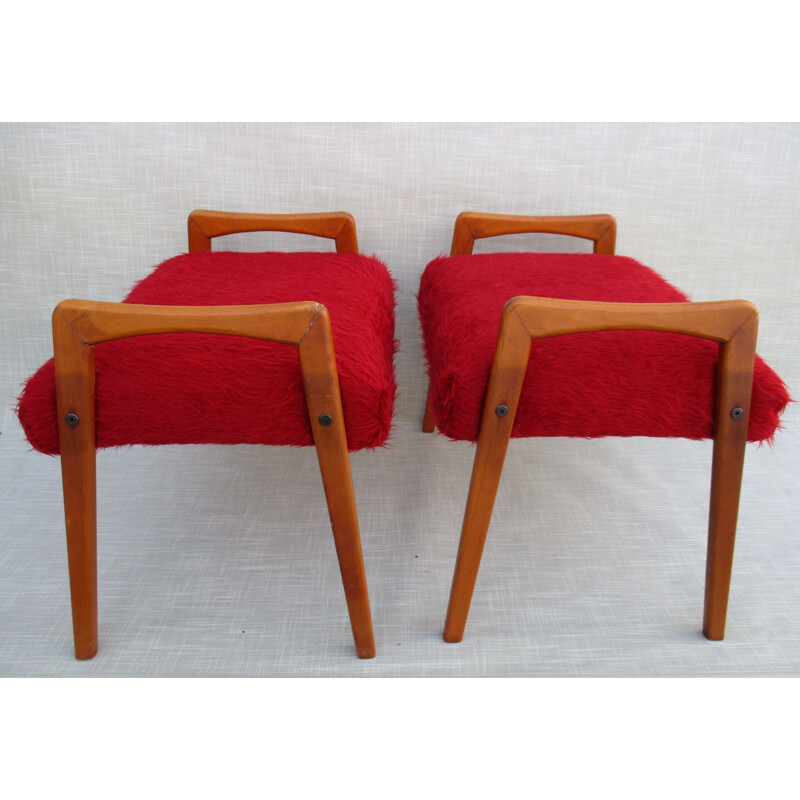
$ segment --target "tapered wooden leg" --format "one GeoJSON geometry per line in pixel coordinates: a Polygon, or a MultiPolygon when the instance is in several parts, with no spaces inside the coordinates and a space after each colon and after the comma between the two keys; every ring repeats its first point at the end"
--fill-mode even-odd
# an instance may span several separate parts
{"type": "Polygon", "coordinates": [[[56,309],[53,322],[57,401],[62,476],[75,650],[76,659],[90,659],[96,654],[98,647],[97,557],[96,540],[96,466],[93,350],[83,342],[75,331],[56,309]]]}
{"type": "Polygon", "coordinates": [[[724,636],[732,570],[739,501],[745,453],[745,442],[736,440],[730,436],[724,439],[716,438],[713,456],[706,575],[703,633],[709,640],[722,640],[724,636]]]}
{"type": "Polygon", "coordinates": [[[505,424],[505,420],[494,421],[495,431],[482,433],[478,443],[465,512],[444,630],[444,640],[453,643],[461,641],[463,636],[500,479],[511,430],[511,424],[505,424]]]}
{"type": "Polygon", "coordinates": [[[430,433],[434,431],[435,427],[435,420],[433,412],[431,390],[429,384],[426,400],[426,404],[422,428],[422,432],[430,433]]]}
{"type": "Polygon", "coordinates": [[[366,577],[348,453],[346,448],[327,443],[319,442],[316,447],[331,523],[350,621],[357,653],[360,658],[372,658],[376,655],[366,577]]]}
{"type": "Polygon", "coordinates": [[[76,659],[90,659],[96,654],[98,647],[98,610],[96,520],[95,453],[93,442],[91,448],[83,447],[77,451],[62,453],[61,460],[73,626],[76,659]]]}
{"type": "Polygon", "coordinates": [[[703,631],[708,640],[723,640],[725,629],[746,444],[757,324],[757,317],[753,317],[728,343],[721,345],[718,374],[718,383],[711,485],[703,631]]]}
{"type": "Polygon", "coordinates": [[[322,311],[300,344],[300,357],[309,414],[321,472],[357,655],[361,658],[373,658],[376,653],[367,586],[340,393],[327,311],[322,311]]]}
{"type": "Polygon", "coordinates": [[[494,504],[530,352],[531,338],[514,312],[503,315],[485,402],[457,557],[444,631],[444,640],[454,643],[462,640],[494,504]]]}

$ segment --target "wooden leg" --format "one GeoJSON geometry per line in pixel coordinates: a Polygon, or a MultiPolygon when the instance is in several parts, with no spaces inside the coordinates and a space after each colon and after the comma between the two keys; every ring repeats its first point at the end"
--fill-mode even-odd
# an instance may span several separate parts
{"type": "Polygon", "coordinates": [[[347,446],[317,442],[317,452],[331,523],[350,621],[358,658],[372,658],[376,655],[366,577],[347,446]]]}
{"type": "Polygon", "coordinates": [[[504,420],[497,419],[494,431],[482,431],[477,447],[450,596],[444,631],[444,641],[453,643],[462,641],[498,487],[513,422],[504,425],[504,420]]]}
{"type": "Polygon", "coordinates": [[[90,659],[96,654],[98,647],[98,602],[97,579],[96,512],[96,461],[93,441],[90,447],[85,446],[71,452],[62,453],[61,460],[73,626],[76,659],[90,659]]]}
{"type": "Polygon", "coordinates": [[[731,579],[736,531],[746,445],[757,322],[755,317],[736,334],[728,343],[721,345],[718,374],[717,400],[711,484],[703,632],[708,640],[722,640],[724,636],[731,579]]]}
{"type": "Polygon", "coordinates": [[[531,338],[515,313],[504,313],[500,330],[485,402],[470,486],[465,512],[444,631],[444,641],[455,643],[462,640],[494,504],[530,352],[531,338]]]}
{"type": "Polygon", "coordinates": [[[430,433],[434,431],[435,427],[435,420],[433,412],[432,403],[431,390],[429,384],[426,400],[426,404],[422,428],[422,432],[430,433]]]}
{"type": "Polygon", "coordinates": [[[60,449],[75,650],[76,659],[90,659],[96,654],[98,647],[97,557],[96,538],[96,466],[93,350],[83,342],[57,309],[53,317],[54,348],[60,449]]]}
{"type": "Polygon", "coordinates": [[[745,441],[734,441],[731,436],[724,439],[718,437],[715,441],[712,465],[711,496],[710,505],[703,632],[708,640],[722,640],[724,636],[732,570],[739,501],[745,453],[745,441]]]}
{"type": "Polygon", "coordinates": [[[323,310],[300,343],[300,357],[309,414],[321,472],[357,655],[361,658],[374,658],[376,653],[367,586],[344,421],[328,314],[323,310]]]}

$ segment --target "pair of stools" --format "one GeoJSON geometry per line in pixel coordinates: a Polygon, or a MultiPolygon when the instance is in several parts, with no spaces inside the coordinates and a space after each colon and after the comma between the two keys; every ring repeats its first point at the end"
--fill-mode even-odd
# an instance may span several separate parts
{"type": "MultiPolygon", "coordinates": [[[[376,655],[348,452],[383,445],[390,434],[394,397],[394,283],[384,264],[359,254],[354,220],[348,213],[264,215],[195,211],[189,217],[189,252],[162,263],[120,303],[66,300],[53,313],[54,357],[28,380],[17,411],[30,444],[44,453],[61,455],[76,658],[93,658],[98,647],[95,449],[136,444],[241,443],[316,447],[357,654],[364,659],[376,655]],[[335,239],[337,253],[211,252],[212,238],[250,231],[286,231],[335,239]]],[[[444,632],[446,642],[462,640],[509,437],[656,436],[714,440],[703,634],[713,640],[724,636],[745,444],[772,438],[789,397],[782,380],[755,354],[757,311],[746,301],[694,303],[649,268],[615,253],[616,222],[609,216],[523,217],[465,212],[456,220],[451,255],[431,261],[422,275],[418,304],[430,381],[422,430],[478,443],[444,632]],[[535,231],[593,240],[593,254],[502,253],[471,255],[476,238],[535,231]]]]}

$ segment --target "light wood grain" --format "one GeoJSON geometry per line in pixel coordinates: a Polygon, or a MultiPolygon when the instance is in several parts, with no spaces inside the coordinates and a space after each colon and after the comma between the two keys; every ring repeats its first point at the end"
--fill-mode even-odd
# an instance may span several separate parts
{"type": "Polygon", "coordinates": [[[166,306],[75,300],[65,300],[56,307],[54,314],[75,330],[85,344],[92,345],[116,339],[142,335],[186,332],[237,335],[294,345],[298,345],[323,306],[312,301],[263,305],[207,306],[166,306]]]}
{"type": "Polygon", "coordinates": [[[372,658],[376,654],[366,579],[340,392],[328,309],[322,308],[300,343],[299,352],[306,399],[347,603],[357,653],[360,658],[372,658]],[[322,415],[327,415],[332,419],[329,425],[319,423],[322,415]]]}
{"type": "Polygon", "coordinates": [[[462,639],[488,530],[531,348],[531,339],[517,313],[503,313],[482,416],[479,435],[446,618],[444,637],[446,642],[458,642],[462,639]],[[505,405],[509,412],[504,416],[498,416],[497,407],[505,405]]]}
{"type": "Polygon", "coordinates": [[[304,387],[358,657],[375,657],[375,647],[346,436],[329,315],[325,306],[309,301],[261,306],[189,307],[139,305],[68,300],[57,305],[53,317],[57,399],[74,634],[76,658],[91,659],[98,649],[95,403],[94,344],[134,336],[170,333],[212,333],[268,340],[298,347],[304,387]],[[331,416],[332,424],[325,426],[318,420],[323,413],[331,416]],[[67,415],[77,415],[78,425],[68,425],[67,415]]]}
{"type": "Polygon", "coordinates": [[[468,211],[459,214],[456,220],[450,255],[467,255],[473,252],[474,243],[476,239],[523,233],[542,233],[563,235],[592,240],[594,253],[614,254],[617,224],[613,217],[607,214],[567,216],[531,216],[492,214],[468,211]]]}
{"type": "Polygon", "coordinates": [[[189,252],[211,251],[211,239],[221,236],[237,233],[271,231],[277,231],[311,235],[335,240],[337,252],[358,254],[358,248],[356,230],[354,218],[348,212],[335,212],[296,214],[258,214],[201,210],[192,211],[188,219],[189,252]]]}
{"type": "Polygon", "coordinates": [[[77,659],[90,659],[97,653],[98,644],[97,542],[95,417],[95,378],[93,349],[83,341],[77,331],[57,308],[53,316],[53,329],[58,421],[70,586],[71,595],[75,654],[77,659]],[[80,423],[73,426],[67,423],[67,414],[76,414],[80,423]]]}
{"type": "Polygon", "coordinates": [[[721,639],[724,635],[752,385],[758,317],[753,304],[740,300],[705,303],[647,304],[619,304],[556,300],[547,298],[519,297],[509,300],[504,309],[484,407],[444,632],[446,642],[462,641],[508,443],[529,358],[531,340],[589,331],[635,329],[687,334],[720,342],[719,350],[708,543],[707,572],[703,631],[708,639],[721,639]],[[508,407],[508,414],[500,418],[495,411],[500,404],[508,407]],[[731,415],[734,408],[743,409],[738,419],[731,415]]]}

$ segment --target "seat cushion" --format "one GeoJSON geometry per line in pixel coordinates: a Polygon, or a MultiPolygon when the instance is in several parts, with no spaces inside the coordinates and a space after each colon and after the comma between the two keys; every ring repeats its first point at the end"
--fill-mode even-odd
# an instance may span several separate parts
{"type": "MultiPolygon", "coordinates": [[[[534,340],[512,437],[546,436],[593,437],[632,436],[710,438],[713,427],[717,343],[685,335],[645,331],[605,331],[534,340]]],[[[689,299],[652,270],[629,258],[608,255],[502,253],[437,258],[425,268],[417,298],[430,382],[433,411],[438,429],[452,439],[476,441],[503,305],[512,297],[525,295],[566,299],[617,302],[685,302],[689,299]]],[[[790,399],[783,381],[757,356],[748,437],[752,441],[770,440],[779,424],[779,416],[790,399]]]]}
{"type": "MultiPolygon", "coordinates": [[[[297,348],[289,345],[214,334],[171,334],[134,337],[95,345],[97,444],[99,448],[137,444],[149,445],[203,443],[229,444],[312,445],[313,441],[304,395],[297,348]]],[[[199,252],[170,258],[135,286],[123,302],[162,305],[230,305],[314,301],[324,303],[330,313],[349,449],[355,450],[383,445],[389,436],[396,388],[393,371],[394,341],[394,283],[386,267],[376,259],[358,255],[331,253],[255,253],[199,252]]],[[[48,361],[27,382],[17,408],[26,435],[35,449],[51,454],[59,453],[53,360],[48,361]]]]}

